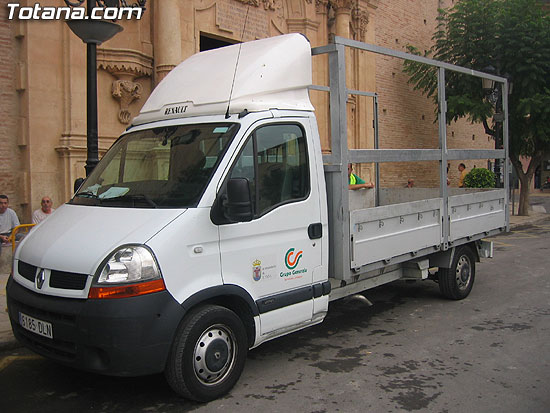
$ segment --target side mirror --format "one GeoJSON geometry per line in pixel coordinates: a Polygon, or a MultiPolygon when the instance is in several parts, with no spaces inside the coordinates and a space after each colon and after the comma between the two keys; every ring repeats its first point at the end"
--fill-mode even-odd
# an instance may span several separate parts
{"type": "Polygon", "coordinates": [[[77,178],[74,182],[74,187],[73,185],[74,193],[76,193],[84,181],[86,179],[82,178],[77,178]]]}
{"type": "Polygon", "coordinates": [[[252,220],[253,215],[252,205],[249,182],[247,178],[230,178],[227,184],[227,199],[225,203],[225,214],[227,218],[233,222],[247,222],[252,220]]]}

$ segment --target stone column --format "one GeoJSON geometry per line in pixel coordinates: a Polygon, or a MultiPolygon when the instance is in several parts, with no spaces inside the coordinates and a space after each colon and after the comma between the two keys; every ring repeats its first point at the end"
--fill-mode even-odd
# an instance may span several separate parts
{"type": "MultiPolygon", "coordinates": [[[[329,125],[330,114],[329,107],[329,94],[324,92],[319,92],[311,91],[310,96],[316,110],[316,115],[318,118],[318,125],[322,149],[323,153],[330,153],[331,147],[329,125]]],[[[329,20],[328,16],[329,8],[329,0],[316,0],[315,4],[316,8],[316,17],[320,24],[317,34],[317,45],[326,45],[329,40],[329,20]]],[[[325,85],[329,85],[328,58],[326,54],[313,58],[313,80],[314,84],[325,85]]]]}
{"type": "Polygon", "coordinates": [[[164,0],[154,2],[155,9],[154,28],[156,32],[154,53],[155,67],[155,80],[157,84],[178,64],[182,61],[181,25],[179,4],[179,0],[164,0]]]}
{"type": "Polygon", "coordinates": [[[351,16],[352,0],[331,0],[331,4],[335,12],[335,25],[336,35],[341,37],[350,38],[350,26],[351,16]]]}
{"type": "MultiPolygon", "coordinates": [[[[336,36],[338,36],[351,39],[350,26],[353,1],[351,0],[329,0],[335,14],[334,27],[336,36]]],[[[352,95],[348,95],[347,100],[347,130],[348,148],[358,148],[356,143],[357,139],[354,126],[356,121],[355,112],[355,97],[352,95]]],[[[354,76],[352,53],[352,51],[347,47],[345,52],[346,58],[346,86],[351,89],[353,89],[354,81],[353,74],[354,76]]]]}
{"type": "MultiPolygon", "coordinates": [[[[374,148],[374,129],[370,126],[373,125],[374,115],[373,107],[374,99],[366,97],[356,97],[355,104],[355,112],[357,119],[354,126],[354,143],[357,148],[366,149],[374,148]]],[[[376,68],[373,53],[354,51],[354,72],[355,86],[358,90],[375,92],[375,78],[376,68]]],[[[352,18],[351,23],[354,39],[364,42],[367,41],[367,33],[369,21],[369,12],[365,3],[357,2],[355,6],[352,10],[352,18]]],[[[375,164],[362,164],[360,170],[360,174],[364,180],[374,182],[375,180],[375,164]]]]}

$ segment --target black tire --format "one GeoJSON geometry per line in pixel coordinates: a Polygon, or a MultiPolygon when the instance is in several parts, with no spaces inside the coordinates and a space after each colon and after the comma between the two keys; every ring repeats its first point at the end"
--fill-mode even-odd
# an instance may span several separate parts
{"type": "Polygon", "coordinates": [[[469,246],[461,246],[456,249],[451,268],[440,268],[438,274],[439,287],[442,295],[447,298],[455,300],[460,300],[465,298],[471,293],[475,278],[475,256],[472,250],[469,246]]]}
{"type": "Polygon", "coordinates": [[[194,310],[185,317],[178,328],[167,363],[165,375],[172,389],[183,397],[201,402],[211,401],[225,394],[236,384],[243,370],[248,351],[246,330],[240,318],[232,311],[224,307],[213,305],[205,305],[194,310]]]}

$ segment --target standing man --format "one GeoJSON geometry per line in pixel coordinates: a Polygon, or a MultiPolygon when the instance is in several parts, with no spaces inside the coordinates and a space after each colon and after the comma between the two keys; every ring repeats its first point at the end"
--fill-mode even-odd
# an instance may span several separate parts
{"type": "Polygon", "coordinates": [[[459,172],[460,170],[460,175],[458,183],[458,187],[461,188],[465,187],[464,186],[464,179],[467,174],[466,167],[464,163],[460,163],[458,167],[459,172]]]}
{"type": "Polygon", "coordinates": [[[37,224],[39,223],[48,217],[55,209],[52,208],[52,201],[50,197],[46,196],[42,198],[41,203],[41,208],[34,211],[32,215],[32,223],[37,224]]]}
{"type": "Polygon", "coordinates": [[[7,243],[9,240],[9,236],[14,227],[20,225],[19,220],[15,212],[9,206],[9,198],[5,195],[0,195],[0,237],[1,243],[7,243]]]}

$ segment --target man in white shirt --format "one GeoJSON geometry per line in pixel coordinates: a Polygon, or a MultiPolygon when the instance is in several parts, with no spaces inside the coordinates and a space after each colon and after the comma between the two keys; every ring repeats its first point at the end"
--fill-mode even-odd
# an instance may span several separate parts
{"type": "Polygon", "coordinates": [[[9,206],[9,198],[5,195],[0,195],[0,237],[1,243],[7,243],[10,234],[14,227],[20,225],[19,220],[15,212],[9,206]]]}
{"type": "Polygon", "coordinates": [[[52,199],[46,196],[42,198],[41,203],[41,208],[34,211],[32,215],[32,223],[37,224],[44,220],[45,219],[55,210],[52,206],[52,199]]]}

